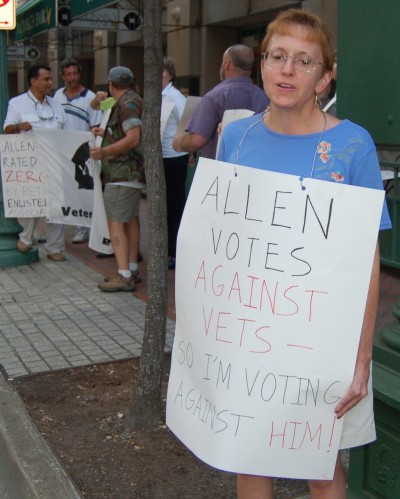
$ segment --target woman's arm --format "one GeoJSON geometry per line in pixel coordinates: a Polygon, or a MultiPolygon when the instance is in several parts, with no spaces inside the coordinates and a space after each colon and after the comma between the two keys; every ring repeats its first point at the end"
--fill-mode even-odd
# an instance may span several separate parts
{"type": "Polygon", "coordinates": [[[369,288],[363,322],[356,362],[353,380],[345,395],[340,400],[335,409],[337,417],[340,418],[366,396],[368,392],[367,385],[370,374],[370,366],[372,355],[373,340],[375,323],[378,305],[379,293],[380,258],[378,244],[375,253],[369,288]]]}

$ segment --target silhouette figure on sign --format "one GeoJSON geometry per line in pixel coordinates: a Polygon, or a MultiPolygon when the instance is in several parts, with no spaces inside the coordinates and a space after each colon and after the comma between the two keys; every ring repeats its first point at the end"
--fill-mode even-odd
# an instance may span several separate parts
{"type": "Polygon", "coordinates": [[[90,159],[89,142],[84,142],[86,143],[81,144],[75,152],[73,158],[72,156],[72,161],[75,165],[75,180],[78,184],[78,189],[82,189],[93,190],[94,186],[93,178],[89,171],[88,165],[91,160],[90,159]]]}

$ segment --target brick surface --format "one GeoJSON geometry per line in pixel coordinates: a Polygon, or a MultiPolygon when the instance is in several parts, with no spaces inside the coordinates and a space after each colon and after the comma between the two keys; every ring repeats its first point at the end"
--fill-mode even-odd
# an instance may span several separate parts
{"type": "MultiPolygon", "coordinates": [[[[96,287],[103,277],[70,253],[66,262],[56,263],[45,258],[44,245],[39,245],[40,261],[31,265],[0,269],[0,362],[9,377],[15,377],[58,369],[81,366],[139,356],[144,329],[145,302],[131,293],[104,294],[96,287]]],[[[167,349],[171,349],[175,321],[167,318],[168,336],[167,349]]]]}

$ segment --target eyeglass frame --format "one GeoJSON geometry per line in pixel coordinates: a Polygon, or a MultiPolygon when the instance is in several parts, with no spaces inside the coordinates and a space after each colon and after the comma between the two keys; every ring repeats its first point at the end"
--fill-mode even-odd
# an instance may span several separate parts
{"type": "Polygon", "coordinates": [[[278,50],[282,50],[280,49],[274,49],[261,53],[261,55],[266,64],[270,66],[275,68],[283,66],[287,61],[288,59],[292,59],[294,68],[302,72],[309,73],[310,73],[314,72],[318,64],[320,64],[324,69],[325,65],[322,62],[318,61],[315,62],[313,67],[312,68],[308,70],[304,68],[305,69],[302,69],[296,66],[296,62],[298,61],[297,57],[301,54],[304,54],[308,56],[313,60],[313,57],[309,54],[305,52],[301,52],[298,54],[294,56],[287,55],[285,51],[283,50],[281,51],[285,52],[286,56],[282,58],[282,62],[276,66],[272,65],[268,62],[268,55],[271,51],[278,50]]]}
{"type": "Polygon", "coordinates": [[[34,100],[28,93],[28,97],[34,102],[35,108],[36,113],[39,118],[39,119],[47,121],[50,120],[54,119],[55,115],[54,109],[53,108],[48,100],[46,98],[44,102],[50,107],[52,114],[51,116],[47,117],[44,116],[39,113],[40,106],[39,108],[38,105],[42,105],[41,104],[39,100],[34,100]]]}

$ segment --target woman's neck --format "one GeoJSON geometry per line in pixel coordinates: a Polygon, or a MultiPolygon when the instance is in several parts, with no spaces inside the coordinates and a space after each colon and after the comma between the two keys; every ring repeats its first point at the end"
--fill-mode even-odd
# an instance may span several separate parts
{"type": "Polygon", "coordinates": [[[272,105],[267,111],[264,118],[264,122],[267,127],[278,133],[290,135],[304,135],[321,132],[325,124],[324,114],[318,106],[307,108],[297,112],[291,109],[274,108],[272,105]]]}

